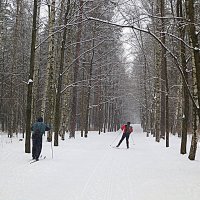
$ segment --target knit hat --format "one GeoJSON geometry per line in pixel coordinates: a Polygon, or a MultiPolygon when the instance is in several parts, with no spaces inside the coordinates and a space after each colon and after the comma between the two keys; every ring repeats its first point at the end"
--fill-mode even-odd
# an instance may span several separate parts
{"type": "Polygon", "coordinates": [[[43,122],[43,118],[41,117],[40,116],[37,120],[37,122],[43,122]]]}

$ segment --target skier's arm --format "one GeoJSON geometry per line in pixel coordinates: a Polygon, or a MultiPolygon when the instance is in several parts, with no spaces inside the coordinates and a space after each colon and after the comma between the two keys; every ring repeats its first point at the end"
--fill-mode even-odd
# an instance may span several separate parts
{"type": "Polygon", "coordinates": [[[46,124],[45,131],[49,131],[50,130],[50,126],[47,126],[46,124]]]}

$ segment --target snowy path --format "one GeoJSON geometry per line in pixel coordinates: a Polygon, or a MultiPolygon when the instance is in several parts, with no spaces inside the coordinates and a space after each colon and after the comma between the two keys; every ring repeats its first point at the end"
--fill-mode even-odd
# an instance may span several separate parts
{"type": "MultiPolygon", "coordinates": [[[[59,147],[54,148],[54,159],[51,158],[51,147],[49,143],[43,141],[43,150],[42,154],[48,157],[44,160],[29,165],[31,154],[24,154],[24,144],[16,139],[11,142],[8,138],[1,138],[0,155],[0,200],[195,200],[199,199],[200,193],[200,156],[198,151],[196,161],[192,162],[187,159],[187,155],[179,155],[180,139],[171,136],[170,148],[165,148],[164,141],[160,143],[156,143],[152,137],[148,138],[141,131],[139,126],[135,125],[133,137],[135,146],[130,137],[130,149],[125,149],[125,140],[119,149],[111,148],[110,145],[118,133],[108,133],[99,135],[95,133],[91,133],[87,139],[78,137],[78,133],[76,139],[61,141],[59,147]]],[[[113,145],[117,144],[119,137],[113,145]]]]}

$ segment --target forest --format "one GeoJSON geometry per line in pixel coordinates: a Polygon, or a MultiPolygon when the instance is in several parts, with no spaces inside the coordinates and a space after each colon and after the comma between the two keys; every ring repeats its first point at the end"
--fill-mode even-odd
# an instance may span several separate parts
{"type": "Polygon", "coordinates": [[[82,137],[89,137],[88,132],[95,130],[100,134],[107,131],[117,131],[123,123],[129,121],[133,124],[141,124],[147,137],[154,135],[156,143],[165,140],[166,147],[170,147],[170,134],[176,135],[181,138],[180,154],[187,154],[187,135],[192,135],[188,158],[195,161],[199,133],[200,101],[200,49],[199,45],[200,35],[200,0],[194,0],[0,0],[0,131],[7,134],[11,138],[15,135],[22,133],[25,140],[25,153],[30,153],[31,125],[39,116],[43,117],[45,122],[52,127],[47,136],[48,143],[53,141],[55,147],[59,145],[59,138],[64,141],[66,137],[75,138],[75,131],[79,130],[82,137]]]}

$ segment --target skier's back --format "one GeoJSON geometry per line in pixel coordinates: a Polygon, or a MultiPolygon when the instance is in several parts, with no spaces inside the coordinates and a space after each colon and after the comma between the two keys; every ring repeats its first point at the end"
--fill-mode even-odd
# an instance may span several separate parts
{"type": "Polygon", "coordinates": [[[43,118],[41,117],[39,117],[36,122],[32,125],[31,130],[33,131],[32,138],[32,158],[38,160],[41,152],[42,146],[42,137],[45,133],[45,131],[49,131],[51,129],[43,122],[43,118]]]}

